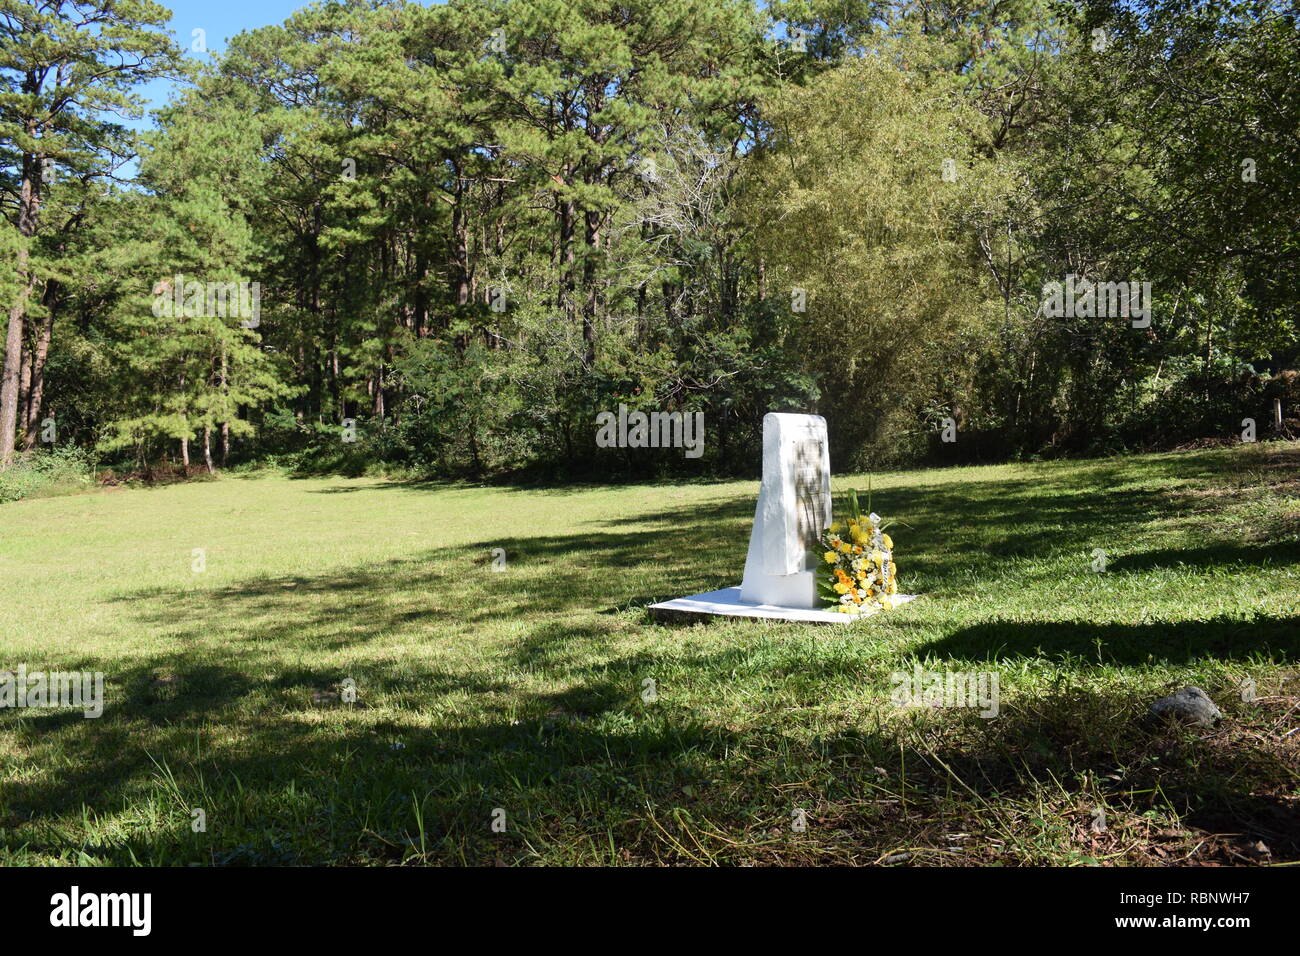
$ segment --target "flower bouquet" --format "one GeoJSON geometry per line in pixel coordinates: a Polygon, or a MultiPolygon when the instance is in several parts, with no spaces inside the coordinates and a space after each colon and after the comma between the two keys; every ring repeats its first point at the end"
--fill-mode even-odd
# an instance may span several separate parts
{"type": "Polygon", "coordinates": [[[896,568],[893,559],[893,542],[879,516],[873,512],[866,515],[861,513],[856,492],[851,490],[848,497],[849,515],[847,522],[836,521],[820,535],[819,541],[824,550],[821,567],[817,574],[818,593],[831,608],[850,615],[893,608],[897,591],[896,568]]]}

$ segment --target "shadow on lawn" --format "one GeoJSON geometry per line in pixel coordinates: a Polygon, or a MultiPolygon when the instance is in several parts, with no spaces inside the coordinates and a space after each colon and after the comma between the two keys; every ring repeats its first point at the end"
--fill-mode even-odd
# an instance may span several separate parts
{"type": "MultiPolygon", "coordinates": [[[[498,541],[424,552],[356,571],[251,580],[213,589],[142,589],[124,596],[141,626],[169,636],[174,648],[110,673],[110,704],[100,721],[57,712],[0,720],[0,732],[17,735],[26,760],[48,771],[12,781],[0,806],[5,845],[23,822],[88,807],[107,817],[165,793],[168,772],[182,787],[156,807],[175,826],[155,835],[121,837],[86,846],[50,825],[20,831],[30,849],[117,863],[515,862],[529,859],[529,847],[613,845],[631,861],[693,862],[700,838],[716,861],[870,861],[892,847],[941,843],[950,819],[980,812],[975,805],[943,803],[954,787],[946,765],[986,799],[1032,800],[1040,783],[1053,779],[1081,799],[1080,773],[1117,772],[1135,812],[1158,807],[1162,794],[1198,818],[1271,840],[1276,859],[1300,857],[1299,827],[1267,815],[1287,784],[1271,753],[1245,738],[1233,749],[1154,733],[1140,722],[1140,704],[1116,692],[1069,694],[994,721],[963,724],[953,736],[933,743],[889,725],[806,734],[794,715],[762,712],[761,695],[767,687],[794,682],[807,700],[852,699],[868,665],[853,656],[804,656],[792,641],[775,661],[751,645],[673,656],[672,669],[722,696],[745,680],[758,705],[724,727],[666,699],[651,710],[639,698],[642,680],[662,659],[620,646],[615,615],[574,617],[737,583],[754,504],[750,497],[716,504],[665,510],[603,522],[601,531],[521,540],[509,549],[509,572],[496,575],[482,562],[498,541]],[[464,638],[489,623],[524,624],[458,669],[428,663],[418,651],[421,639],[464,638]],[[772,843],[772,828],[787,828],[792,799],[825,809],[807,841],[827,855],[802,857],[798,843],[772,843]],[[348,675],[365,688],[355,721],[336,704],[313,704],[312,692],[334,688],[348,675]],[[359,664],[312,668],[305,654],[356,650],[359,664]],[[365,646],[380,635],[409,634],[411,641],[373,660],[365,646]],[[212,825],[207,835],[189,829],[189,806],[206,806],[212,825]],[[565,688],[531,692],[508,673],[532,674],[565,688]],[[513,821],[507,834],[491,834],[489,816],[501,806],[513,821]],[[393,716],[370,721],[364,704],[378,695],[393,716]],[[912,811],[876,798],[909,789],[912,811]],[[725,835],[719,842],[685,822],[692,817],[725,835]],[[472,707],[448,706],[447,697],[469,694],[472,707]]],[[[911,525],[895,533],[907,567],[937,581],[991,555],[1085,554],[1169,506],[1138,490],[1109,490],[1125,473],[1102,463],[1079,482],[985,481],[978,501],[954,485],[877,491],[872,507],[911,525]]],[[[1076,655],[1123,664],[1300,656],[1300,618],[1140,624],[990,622],[968,627],[914,650],[957,660],[1076,655]]],[[[1223,561],[1223,549],[1154,552],[1117,559],[1116,573],[1223,561]]],[[[1263,565],[1295,560],[1294,546],[1283,543],[1229,554],[1234,562],[1263,565]]]]}
{"type": "MultiPolygon", "coordinates": [[[[1254,841],[1264,841],[1274,862],[1300,860],[1300,814],[1294,801],[1294,767],[1299,746],[1273,732],[1254,705],[1236,702],[1230,688],[1210,688],[1227,717],[1215,730],[1193,731],[1149,720],[1145,700],[1126,693],[1066,688],[1048,700],[1013,701],[993,721],[971,716],[942,741],[928,741],[922,728],[905,735],[916,751],[916,758],[936,778],[962,782],[991,803],[1028,791],[1030,781],[1042,782],[1048,800],[1026,823],[1048,830],[1064,827],[1096,857],[1112,854],[1140,865],[1219,862],[1255,864],[1263,860],[1252,853],[1254,841]],[[1183,826],[1160,833],[1147,816],[1160,816],[1171,807],[1182,817],[1183,826]],[[1100,836],[1090,831],[1091,808],[1105,806],[1109,828],[1100,836]]],[[[1276,700],[1274,712],[1280,715],[1295,702],[1295,697],[1276,700]]]]}
{"type": "MultiPolygon", "coordinates": [[[[642,678],[664,663],[653,653],[619,651],[601,626],[550,620],[501,650],[501,665],[573,682],[560,690],[532,691],[474,670],[450,671],[406,660],[399,668],[371,665],[358,674],[364,703],[351,713],[342,704],[313,705],[309,690],[338,685],[345,669],[277,666],[269,655],[218,664],[173,651],[111,675],[110,704],[101,720],[86,721],[60,712],[27,717],[17,732],[28,759],[49,769],[9,786],[0,824],[12,833],[23,820],[53,815],[107,817],[150,802],[172,825],[161,833],[114,826],[124,836],[86,844],[51,826],[21,839],[32,852],[85,854],[101,862],[253,864],[393,862],[527,863],[534,848],[552,845],[616,846],[622,862],[870,862],[897,846],[940,846],[956,823],[980,833],[980,806],[953,795],[953,773],[987,802],[1022,806],[1049,783],[1067,803],[1090,799],[1083,778],[1108,774],[1109,804],[1136,816],[1169,803],[1207,825],[1267,841],[1277,860],[1300,857],[1300,824],[1277,810],[1290,778],[1275,754],[1246,734],[1231,747],[1149,727],[1141,718],[1142,702],[1117,691],[1072,692],[1007,708],[996,721],[958,718],[939,735],[892,724],[809,732],[780,711],[751,713],[740,728],[709,722],[668,694],[651,709],[639,698],[642,678]],[[819,825],[798,844],[772,842],[770,832],[787,827],[791,801],[810,805],[819,825]],[[469,694],[480,698],[468,713],[438,707],[444,697],[469,694]],[[368,720],[364,700],[390,694],[383,720],[368,720]],[[188,827],[191,807],[204,807],[211,829],[196,835],[188,827]],[[499,806],[511,820],[507,834],[491,834],[488,821],[499,806]],[[591,641],[607,641],[612,654],[591,662],[591,641]],[[909,794],[906,814],[887,798],[901,790],[909,794]]],[[[807,700],[820,700],[828,687],[841,699],[865,676],[862,662],[846,656],[803,660],[801,647],[783,645],[774,659],[749,646],[680,655],[673,672],[720,694],[739,683],[760,702],[765,689],[795,684],[807,700]]]]}
{"type": "MultiPolygon", "coordinates": [[[[1287,541],[1251,546],[1232,540],[1198,549],[1170,549],[1116,557],[1117,543],[1131,538],[1154,518],[1180,514],[1187,507],[1155,491],[1122,487],[1130,471],[1120,463],[1101,462],[1065,478],[987,479],[965,484],[928,484],[875,490],[870,507],[895,524],[890,529],[898,549],[904,581],[909,573],[923,576],[927,590],[941,587],[944,578],[975,564],[1008,559],[1041,559],[1077,554],[1081,571],[1088,569],[1094,547],[1102,547],[1112,554],[1111,570],[1118,573],[1167,567],[1242,564],[1264,566],[1300,562],[1300,542],[1287,541]]],[[[663,530],[648,538],[643,532],[626,532],[629,540],[672,540],[676,556],[716,556],[723,542],[735,542],[734,552],[742,554],[753,516],[754,499],[744,497],[721,503],[646,512],[610,520],[604,524],[613,528],[659,524],[663,530]]],[[[1159,472],[1171,477],[1222,476],[1231,472],[1219,459],[1204,456],[1171,457],[1159,472]]],[[[527,543],[529,553],[560,556],[578,548],[600,552],[598,535],[548,538],[527,543]]],[[[846,513],[846,491],[836,493],[836,516],[846,513]]],[[[693,592],[679,588],[675,596],[693,592]]]]}
{"type": "MultiPolygon", "coordinates": [[[[652,709],[638,699],[639,678],[657,661],[637,652],[585,667],[582,682],[558,692],[532,693],[509,687],[519,716],[489,711],[469,720],[445,712],[431,722],[410,711],[376,723],[334,707],[314,707],[285,679],[321,683],[337,674],[307,670],[252,679],[240,671],[168,658],[166,670],[176,684],[159,689],[155,661],[122,674],[113,708],[99,721],[69,721],[63,714],[35,717],[20,733],[33,761],[57,741],[58,760],[46,774],[11,785],[0,822],[10,833],[28,817],[77,816],[85,804],[95,820],[150,803],[171,826],[148,834],[127,823],[102,842],[75,842],[59,827],[22,838],[32,852],[77,854],[108,864],[201,862],[221,865],[426,862],[479,864],[529,862],[533,849],[558,844],[617,848],[609,862],[872,862],[898,846],[941,848],[954,828],[977,834],[969,863],[1001,859],[992,838],[1007,821],[989,814],[990,805],[1009,815],[1033,807],[1040,827],[1070,826],[1070,814],[1103,798],[1111,816],[1115,854],[1129,862],[1162,863],[1137,845],[1144,814],[1173,807],[1193,826],[1267,842],[1276,861],[1300,858],[1300,820],[1285,800],[1292,782],[1285,755],[1253,733],[1199,737],[1144,722],[1141,701],[1119,691],[1063,691],[1051,700],[1013,701],[996,720],[948,715],[942,729],[905,722],[804,734],[777,712],[740,730],[705,721],[667,697],[652,709]],[[814,824],[797,842],[773,841],[770,834],[787,830],[792,805],[807,806],[814,824]],[[188,827],[193,806],[208,813],[209,832],[195,835],[188,827]],[[493,835],[488,824],[497,807],[507,810],[508,832],[493,835]]],[[[694,682],[725,688],[751,663],[752,650],[735,648],[686,656],[676,667],[694,682]]],[[[427,707],[443,693],[464,692],[459,676],[431,671],[406,676],[415,707],[427,707]]],[[[556,633],[518,650],[517,662],[545,670],[560,647],[556,633]]],[[[813,685],[846,677],[833,661],[792,676],[813,685]]],[[[1197,859],[1250,862],[1214,845],[1197,859]]],[[[1185,851],[1205,835],[1189,831],[1185,851]]]]}
{"type": "MultiPolygon", "coordinates": [[[[412,712],[377,723],[349,719],[344,705],[313,706],[295,682],[328,683],[335,673],[299,671],[251,681],[245,673],[168,658],[164,669],[174,684],[159,692],[155,660],[113,677],[113,704],[98,721],[59,711],[30,716],[18,727],[1,722],[49,772],[13,783],[0,810],[1,845],[15,851],[10,833],[29,818],[79,817],[84,806],[91,820],[111,819],[126,807],[152,803],[171,827],[146,837],[132,836],[133,826],[111,828],[126,835],[101,842],[67,838],[62,828],[41,826],[39,836],[21,839],[27,852],[80,855],[105,863],[305,864],[409,861],[412,853],[425,862],[485,864],[526,859],[547,828],[581,809],[632,821],[649,801],[671,803],[684,782],[698,778],[691,768],[722,761],[738,744],[735,734],[691,719],[649,721],[617,734],[592,724],[603,714],[637,705],[637,685],[606,676],[560,692],[528,695],[513,689],[522,716],[482,715],[471,724],[454,717],[429,724],[412,712]],[[489,829],[492,812],[506,806],[512,826],[499,836],[489,829]],[[206,810],[210,831],[196,835],[189,827],[192,807],[206,810]]],[[[444,694],[512,689],[485,682],[477,687],[456,676],[426,672],[404,677],[416,707],[427,707],[444,694]]],[[[521,658],[545,666],[527,650],[521,658]]]]}
{"type": "Polygon", "coordinates": [[[1119,556],[1108,565],[1108,573],[1138,574],[1160,569],[1181,567],[1208,568],[1226,568],[1242,565],[1252,565],[1261,567],[1300,563],[1300,541],[1274,541],[1264,544],[1227,543],[1199,548],[1170,548],[1119,556]]]}
{"type": "Polygon", "coordinates": [[[1300,616],[1243,618],[1223,616],[1208,620],[1137,624],[1097,623],[1082,621],[1036,622],[990,621],[963,628],[947,636],[917,649],[919,653],[970,661],[991,661],[1010,658],[1053,658],[1074,657],[1105,664],[1187,663],[1210,657],[1221,660],[1271,659],[1276,662],[1300,661],[1300,616]]]}

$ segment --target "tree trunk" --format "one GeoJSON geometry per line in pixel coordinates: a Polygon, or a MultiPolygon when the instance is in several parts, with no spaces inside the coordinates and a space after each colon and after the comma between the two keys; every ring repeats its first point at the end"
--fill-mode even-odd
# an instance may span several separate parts
{"type": "Polygon", "coordinates": [[[334,332],[331,342],[329,372],[329,384],[334,406],[334,412],[340,424],[347,416],[346,403],[342,396],[340,378],[341,374],[339,354],[337,344],[337,333],[334,332]]]}
{"type": "Polygon", "coordinates": [[[589,210],[585,215],[585,232],[586,252],[583,267],[583,280],[586,287],[583,314],[584,363],[588,367],[593,366],[595,361],[595,350],[596,326],[599,302],[598,288],[596,280],[597,258],[601,243],[601,228],[603,213],[589,210]]]}
{"type": "Polygon", "coordinates": [[[203,427],[203,450],[205,463],[207,470],[210,475],[215,473],[215,469],[211,449],[211,427],[206,425],[203,427]]]}
{"type": "Polygon", "coordinates": [[[44,298],[45,315],[36,334],[37,338],[31,357],[31,375],[26,412],[26,431],[23,448],[29,451],[35,447],[39,438],[40,424],[44,408],[44,376],[50,347],[59,291],[57,282],[49,281],[44,298]]]}
{"type": "MultiPolygon", "coordinates": [[[[26,282],[21,287],[9,312],[4,366],[0,378],[0,468],[7,466],[12,460],[15,447],[21,372],[22,351],[24,336],[24,322],[26,301],[32,290],[31,276],[26,276],[26,282]]],[[[18,271],[23,277],[27,271],[28,257],[25,250],[19,253],[18,271]]]]}
{"type": "Polygon", "coordinates": [[[464,180],[461,176],[461,168],[457,163],[452,170],[456,178],[451,220],[453,244],[452,274],[454,300],[459,311],[471,301],[471,279],[472,271],[469,246],[468,219],[464,208],[465,196],[464,180]]]}
{"type": "Polygon", "coordinates": [[[18,253],[16,267],[19,289],[9,310],[4,364],[0,377],[0,468],[7,467],[13,458],[18,422],[18,404],[27,302],[34,288],[35,277],[29,267],[29,241],[36,233],[40,206],[39,179],[43,157],[24,153],[18,222],[18,230],[23,241],[18,253]]]}
{"type": "MultiPolygon", "coordinates": [[[[228,363],[227,349],[224,341],[221,348],[220,369],[220,378],[219,382],[223,397],[223,418],[220,425],[221,463],[223,469],[227,467],[229,450],[230,429],[229,420],[231,416],[229,404],[228,363]]],[[[319,368],[319,363],[314,363],[314,368],[319,368]]]]}
{"type": "Polygon", "coordinates": [[[20,360],[20,379],[18,397],[18,414],[20,422],[25,422],[28,416],[29,400],[32,376],[32,350],[27,340],[28,336],[24,336],[20,360]]]}
{"type": "Polygon", "coordinates": [[[557,307],[563,309],[568,322],[573,322],[575,315],[573,295],[575,285],[573,240],[576,210],[573,202],[566,200],[560,203],[560,221],[559,254],[561,278],[557,295],[557,307]]]}
{"type": "Polygon", "coordinates": [[[428,297],[426,282],[428,267],[423,248],[416,256],[415,271],[415,286],[413,300],[413,330],[416,338],[423,338],[427,335],[428,297]]]}

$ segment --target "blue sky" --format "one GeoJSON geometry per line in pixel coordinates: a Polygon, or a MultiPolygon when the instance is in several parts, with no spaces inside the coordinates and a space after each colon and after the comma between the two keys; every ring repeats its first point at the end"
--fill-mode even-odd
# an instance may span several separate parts
{"type": "MultiPolygon", "coordinates": [[[[284,22],[294,11],[310,5],[313,0],[160,0],[163,6],[173,11],[168,27],[187,56],[207,62],[214,55],[225,51],[228,39],[245,31],[284,22]],[[207,53],[191,52],[194,29],[204,29],[207,53]]],[[[175,85],[171,81],[159,80],[135,88],[147,101],[145,114],[141,119],[128,121],[124,124],[139,131],[153,126],[148,112],[165,104],[175,85]]],[[[778,35],[785,35],[779,28],[778,35]]]]}
{"type": "MultiPolygon", "coordinates": [[[[161,0],[162,4],[173,12],[169,27],[178,43],[189,57],[209,62],[212,54],[224,52],[229,38],[247,30],[283,22],[296,10],[309,5],[310,0],[161,0]],[[204,30],[207,53],[189,52],[192,44],[192,32],[195,28],[204,30]]],[[[147,111],[165,105],[174,83],[160,80],[139,86],[136,91],[147,99],[146,115],[138,121],[129,121],[126,125],[140,130],[152,125],[147,111]]]]}

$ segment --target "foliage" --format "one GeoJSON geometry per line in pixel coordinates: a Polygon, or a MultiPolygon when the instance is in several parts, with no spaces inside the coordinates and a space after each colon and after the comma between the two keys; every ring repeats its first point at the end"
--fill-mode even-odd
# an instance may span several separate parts
{"type": "Polygon", "coordinates": [[[12,466],[0,472],[0,503],[29,498],[36,498],[87,491],[93,479],[93,458],[86,449],[70,445],[62,445],[33,452],[18,458],[12,466]]]}
{"type": "Polygon", "coordinates": [[[978,114],[962,106],[950,82],[896,69],[884,55],[872,55],[840,66],[775,99],[768,113],[776,132],[768,150],[752,169],[757,182],[752,214],[774,294],[804,309],[790,344],[816,375],[820,393],[831,398],[820,408],[832,430],[835,459],[854,463],[871,450],[889,450],[901,430],[915,425],[916,410],[927,398],[961,386],[963,355],[978,354],[1000,309],[992,282],[981,270],[976,239],[982,230],[997,229],[1004,201],[998,168],[971,148],[978,114]],[[944,178],[945,162],[958,173],[952,183],[944,178]],[[863,395],[864,403],[841,401],[843,395],[863,395]]]}
{"type": "Polygon", "coordinates": [[[1299,361],[1296,142],[1300,33],[1294,13],[1266,0],[907,2],[778,0],[761,12],[745,0],[459,0],[443,5],[346,1],[305,6],[282,24],[241,33],[214,65],[191,69],[160,31],[161,9],[149,3],[5,4],[0,200],[6,218],[0,296],[13,318],[1,405],[14,413],[13,436],[32,448],[42,418],[113,462],[187,461],[197,442],[209,466],[293,457],[302,467],[475,476],[531,471],[569,478],[753,473],[765,411],[822,411],[838,466],[1093,453],[1235,435],[1241,418],[1271,419],[1266,386],[1240,384],[1245,365],[1271,380],[1299,361]],[[705,414],[704,457],[595,447],[596,416],[618,406],[705,414]],[[1152,325],[1043,314],[1043,285],[1066,278],[1151,282],[1152,325]],[[153,290],[179,274],[204,282],[257,281],[263,296],[258,326],[207,314],[176,320],[152,315],[153,290]],[[134,83],[174,72],[190,78],[139,143],[103,116],[134,107],[134,83]],[[117,61],[141,66],[109,70],[31,132],[86,63],[117,61]],[[882,412],[868,416],[826,399],[846,391],[872,394],[882,412]],[[88,36],[78,16],[95,9],[121,29],[88,36]],[[130,155],[139,171],[123,189],[108,177],[130,155]],[[344,421],[359,423],[358,442],[341,442],[344,421]],[[937,440],[946,422],[957,429],[955,446],[937,440]],[[59,40],[39,48],[30,37],[44,30],[59,40]]]}

